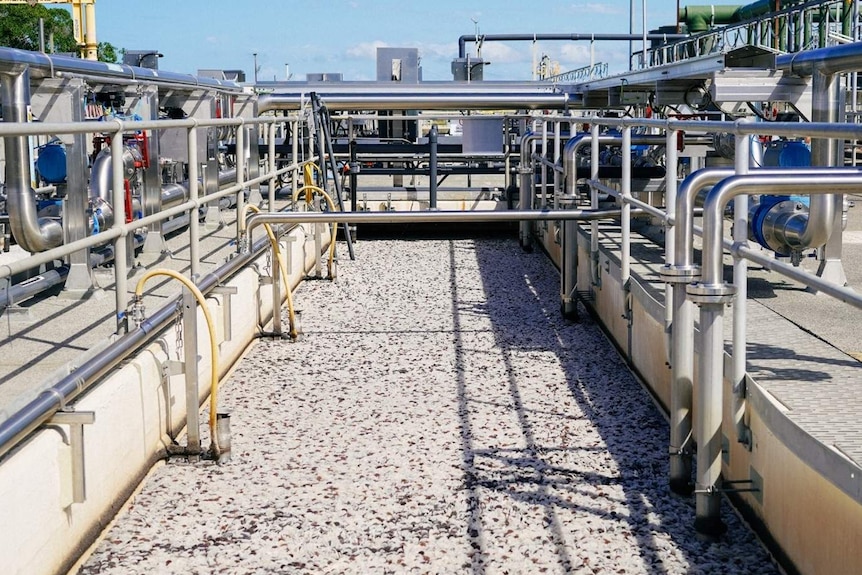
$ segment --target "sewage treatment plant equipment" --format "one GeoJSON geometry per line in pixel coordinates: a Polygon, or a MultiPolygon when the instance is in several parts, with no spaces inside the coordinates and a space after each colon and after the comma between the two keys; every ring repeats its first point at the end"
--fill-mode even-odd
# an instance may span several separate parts
{"type": "Polygon", "coordinates": [[[0,563],[3,573],[862,573],[862,344],[859,339],[862,229],[858,71],[862,70],[858,3],[850,1],[768,1],[732,6],[682,6],[676,24],[640,34],[506,34],[461,36],[451,81],[422,81],[416,48],[379,48],[374,82],[345,81],[338,75],[311,75],[304,81],[246,83],[218,70],[189,75],[70,57],[0,47],[0,90],[3,178],[0,196],[0,359],[0,563]],[[476,42],[629,42],[630,69],[616,74],[604,63],[531,81],[485,81],[476,42]]]}

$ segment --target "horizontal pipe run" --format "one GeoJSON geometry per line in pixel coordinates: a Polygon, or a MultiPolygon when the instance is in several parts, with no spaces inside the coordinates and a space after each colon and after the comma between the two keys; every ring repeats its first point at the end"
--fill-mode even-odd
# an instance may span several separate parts
{"type": "Polygon", "coordinates": [[[265,224],[334,223],[361,224],[447,223],[493,223],[527,221],[597,220],[620,217],[620,209],[592,210],[550,210],[543,210],[467,211],[377,212],[324,212],[259,213],[251,216],[247,221],[247,229],[250,233],[253,228],[265,224]]]}
{"type": "Polygon", "coordinates": [[[132,66],[94,61],[78,58],[29,51],[5,47],[0,47],[0,67],[17,66],[26,66],[43,73],[46,77],[61,72],[110,78],[137,80],[150,84],[160,84],[187,89],[206,89],[241,93],[243,87],[231,82],[179,73],[132,66]]]}
{"type": "MultiPolygon", "coordinates": [[[[328,108],[335,110],[410,110],[414,109],[439,110],[477,110],[564,109],[574,103],[571,95],[566,93],[535,90],[531,92],[516,93],[494,92],[491,86],[486,93],[479,93],[463,91],[453,91],[449,93],[423,92],[420,84],[414,93],[396,93],[381,88],[378,92],[346,93],[335,92],[329,93],[322,87],[320,95],[328,108]]],[[[262,94],[258,101],[259,113],[275,110],[299,110],[307,100],[308,92],[262,94]]]]}
{"type": "Polygon", "coordinates": [[[862,43],[856,42],[834,46],[782,55],[776,57],[776,68],[786,70],[795,75],[802,76],[812,76],[817,72],[830,75],[862,69],[862,43]]]}

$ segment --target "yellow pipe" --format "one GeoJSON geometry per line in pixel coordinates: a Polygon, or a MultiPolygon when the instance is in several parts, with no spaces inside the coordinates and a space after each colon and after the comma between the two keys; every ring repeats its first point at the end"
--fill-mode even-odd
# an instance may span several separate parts
{"type": "MultiPolygon", "coordinates": [[[[285,286],[288,309],[289,325],[289,334],[292,339],[298,338],[298,331],[296,327],[295,312],[292,295],[292,290],[288,273],[285,264],[282,260],[280,252],[280,246],[270,224],[263,224],[276,257],[278,264],[285,286]]],[[[245,206],[240,221],[240,231],[244,234],[246,227],[246,216],[248,211],[259,213],[260,209],[256,206],[250,204],[245,206]]],[[[273,313],[279,313],[276,308],[277,304],[274,301],[274,306],[273,313]]]]}
{"type": "MultiPolygon", "coordinates": [[[[216,426],[216,416],[217,412],[219,379],[218,368],[218,348],[216,341],[215,325],[208,309],[204,295],[193,282],[176,271],[168,269],[155,269],[147,272],[140,278],[135,289],[135,299],[141,300],[145,283],[150,279],[157,276],[166,276],[176,279],[185,285],[194,296],[203,311],[209,334],[211,358],[211,380],[210,403],[209,425],[211,437],[211,450],[214,457],[218,459],[220,451],[216,426]]],[[[187,407],[187,409],[198,409],[197,405],[187,407]]],[[[191,370],[191,365],[186,367],[191,370]]]]}
{"type": "MultiPolygon", "coordinates": [[[[310,205],[312,195],[308,191],[317,192],[323,196],[327,202],[331,212],[335,212],[335,204],[331,197],[320,187],[306,184],[293,192],[293,202],[295,205],[300,193],[305,192],[306,198],[306,203],[310,205]]],[[[332,277],[332,271],[335,253],[337,230],[337,223],[331,223],[331,240],[329,248],[329,253],[328,268],[330,277],[332,277]]]]}

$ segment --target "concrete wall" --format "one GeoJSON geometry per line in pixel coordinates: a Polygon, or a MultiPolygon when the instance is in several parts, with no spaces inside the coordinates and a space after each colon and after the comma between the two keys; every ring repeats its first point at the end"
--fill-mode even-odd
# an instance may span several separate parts
{"type": "MultiPolygon", "coordinates": [[[[0,573],[31,575],[65,572],[100,534],[155,462],[164,455],[165,448],[184,427],[186,415],[184,375],[162,378],[162,362],[177,358],[176,339],[171,327],[165,335],[125,363],[75,402],[76,411],[95,411],[95,423],[85,427],[86,502],[72,503],[71,449],[68,443],[68,426],[46,426],[35,433],[6,457],[0,466],[0,500],[2,507],[0,526],[0,573]]],[[[245,350],[258,330],[258,323],[267,323],[272,314],[271,286],[260,284],[257,272],[247,267],[227,284],[238,289],[231,302],[232,340],[224,341],[223,296],[207,297],[209,310],[215,322],[219,343],[219,372],[225,374],[245,350]]],[[[304,229],[298,228],[291,233],[297,240],[283,243],[289,250],[291,283],[295,286],[313,265],[315,252],[306,245],[304,229]]],[[[208,338],[203,314],[198,310],[199,373],[201,402],[209,395],[211,362],[208,338]]],[[[202,418],[201,428],[206,428],[206,419],[202,418]]]]}

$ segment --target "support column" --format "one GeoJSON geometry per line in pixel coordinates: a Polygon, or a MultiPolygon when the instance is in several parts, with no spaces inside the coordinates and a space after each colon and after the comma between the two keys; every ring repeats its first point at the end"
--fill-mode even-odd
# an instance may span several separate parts
{"type": "MultiPolygon", "coordinates": [[[[63,203],[63,227],[65,243],[83,239],[90,234],[90,221],[87,213],[89,205],[87,141],[87,134],[61,134],[57,136],[65,147],[66,157],[66,182],[58,185],[58,195],[65,196],[63,203]]],[[[85,85],[81,79],[45,79],[32,91],[31,100],[34,116],[42,122],[84,122],[83,102],[86,94],[85,85]]],[[[66,260],[70,270],[61,296],[73,299],[82,299],[88,297],[94,292],[95,284],[89,258],[89,250],[85,249],[70,254],[66,260]]]]}

